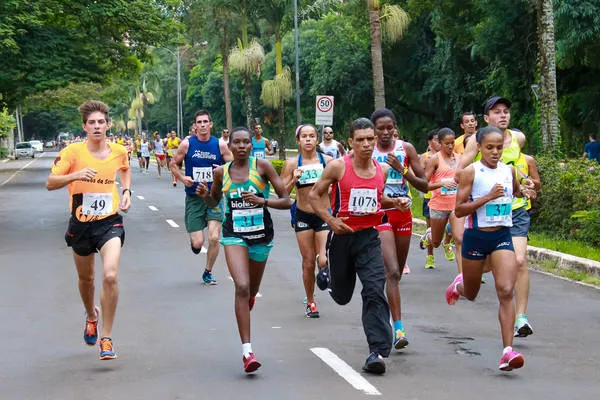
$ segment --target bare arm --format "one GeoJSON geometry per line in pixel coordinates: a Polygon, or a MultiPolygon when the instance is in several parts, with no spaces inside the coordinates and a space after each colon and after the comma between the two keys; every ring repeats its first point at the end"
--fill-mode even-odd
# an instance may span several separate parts
{"type": "MultiPolygon", "coordinates": [[[[381,200],[381,206],[386,209],[391,208],[395,208],[401,211],[407,211],[413,203],[409,197],[390,198],[384,194],[381,200]]],[[[390,166],[386,164],[380,164],[382,168],[382,172],[384,177],[388,176],[390,166]]]]}
{"type": "Polygon", "coordinates": [[[459,176],[460,185],[459,185],[456,199],[455,216],[461,218],[471,214],[477,209],[486,203],[496,198],[504,196],[504,190],[502,185],[496,184],[488,194],[474,201],[469,201],[471,193],[475,172],[473,167],[470,166],[460,171],[459,176]]]}
{"type": "Polygon", "coordinates": [[[337,142],[338,152],[342,155],[340,156],[345,156],[346,152],[344,146],[339,142],[337,142]]]}
{"type": "Polygon", "coordinates": [[[267,152],[268,155],[272,155],[274,154],[270,141],[268,139],[264,138],[265,142],[265,145],[267,152]]]}
{"type": "Polygon", "coordinates": [[[228,145],[225,143],[221,141],[219,141],[219,145],[220,151],[225,162],[228,162],[233,160],[233,156],[229,149],[228,145]]]}
{"type": "Polygon", "coordinates": [[[297,158],[287,159],[282,169],[281,176],[284,186],[289,194],[291,193],[296,183],[300,177],[302,173],[297,167],[297,158]]]}
{"type": "Polygon", "coordinates": [[[461,170],[465,168],[469,165],[472,164],[478,152],[477,142],[474,138],[473,140],[468,140],[467,144],[466,144],[464,153],[462,155],[460,160],[458,164],[457,173],[461,170]]]}
{"type": "Polygon", "coordinates": [[[537,166],[536,162],[534,158],[528,155],[524,155],[527,162],[529,171],[529,179],[533,182],[535,191],[539,191],[541,188],[541,181],[537,167],[537,166]]]}
{"type": "Polygon", "coordinates": [[[131,168],[128,166],[119,171],[120,175],[119,181],[123,190],[121,198],[120,206],[119,207],[121,211],[126,212],[128,211],[131,205],[131,191],[130,191],[132,181],[132,177],[131,168]],[[128,188],[129,190],[124,190],[128,188]]]}

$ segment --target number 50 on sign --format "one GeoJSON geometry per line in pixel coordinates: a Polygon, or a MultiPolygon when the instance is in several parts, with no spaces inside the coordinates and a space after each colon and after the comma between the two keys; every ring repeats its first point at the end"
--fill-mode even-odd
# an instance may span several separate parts
{"type": "Polygon", "coordinates": [[[332,125],[333,123],[334,96],[322,95],[316,95],[315,120],[315,125],[332,125]]]}

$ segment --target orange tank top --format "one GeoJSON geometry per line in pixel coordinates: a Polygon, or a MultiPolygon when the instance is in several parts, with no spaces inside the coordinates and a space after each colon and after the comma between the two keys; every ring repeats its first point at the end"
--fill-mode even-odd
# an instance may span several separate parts
{"type": "MultiPolygon", "coordinates": [[[[447,189],[443,186],[432,191],[432,197],[429,203],[431,209],[443,211],[451,211],[455,209],[457,188],[451,189],[447,189]]],[[[460,155],[456,153],[454,154],[455,160],[453,165],[448,165],[447,161],[441,157],[441,153],[438,153],[439,160],[437,169],[431,178],[429,183],[438,183],[447,180],[454,180],[457,166],[460,160],[460,155]]]]}

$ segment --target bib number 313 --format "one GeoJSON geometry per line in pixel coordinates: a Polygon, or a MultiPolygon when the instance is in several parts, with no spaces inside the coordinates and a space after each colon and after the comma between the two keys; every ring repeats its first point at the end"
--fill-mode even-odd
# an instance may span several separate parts
{"type": "Polygon", "coordinates": [[[348,211],[352,214],[356,215],[360,215],[373,214],[377,212],[377,189],[358,189],[352,188],[350,194],[349,202],[348,207],[348,211]]]}

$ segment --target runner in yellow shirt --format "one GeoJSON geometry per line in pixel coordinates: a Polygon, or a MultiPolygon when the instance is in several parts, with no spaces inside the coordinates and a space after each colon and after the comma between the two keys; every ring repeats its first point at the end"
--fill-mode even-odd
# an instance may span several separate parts
{"type": "MultiPolygon", "coordinates": [[[[181,142],[180,138],[176,137],[176,131],[172,130],[168,133],[166,146],[167,148],[167,156],[166,154],[167,161],[167,165],[170,171],[170,163],[172,158],[175,154],[178,147],[181,142]]],[[[173,187],[177,187],[177,176],[171,172],[173,180],[173,187]]]]}

